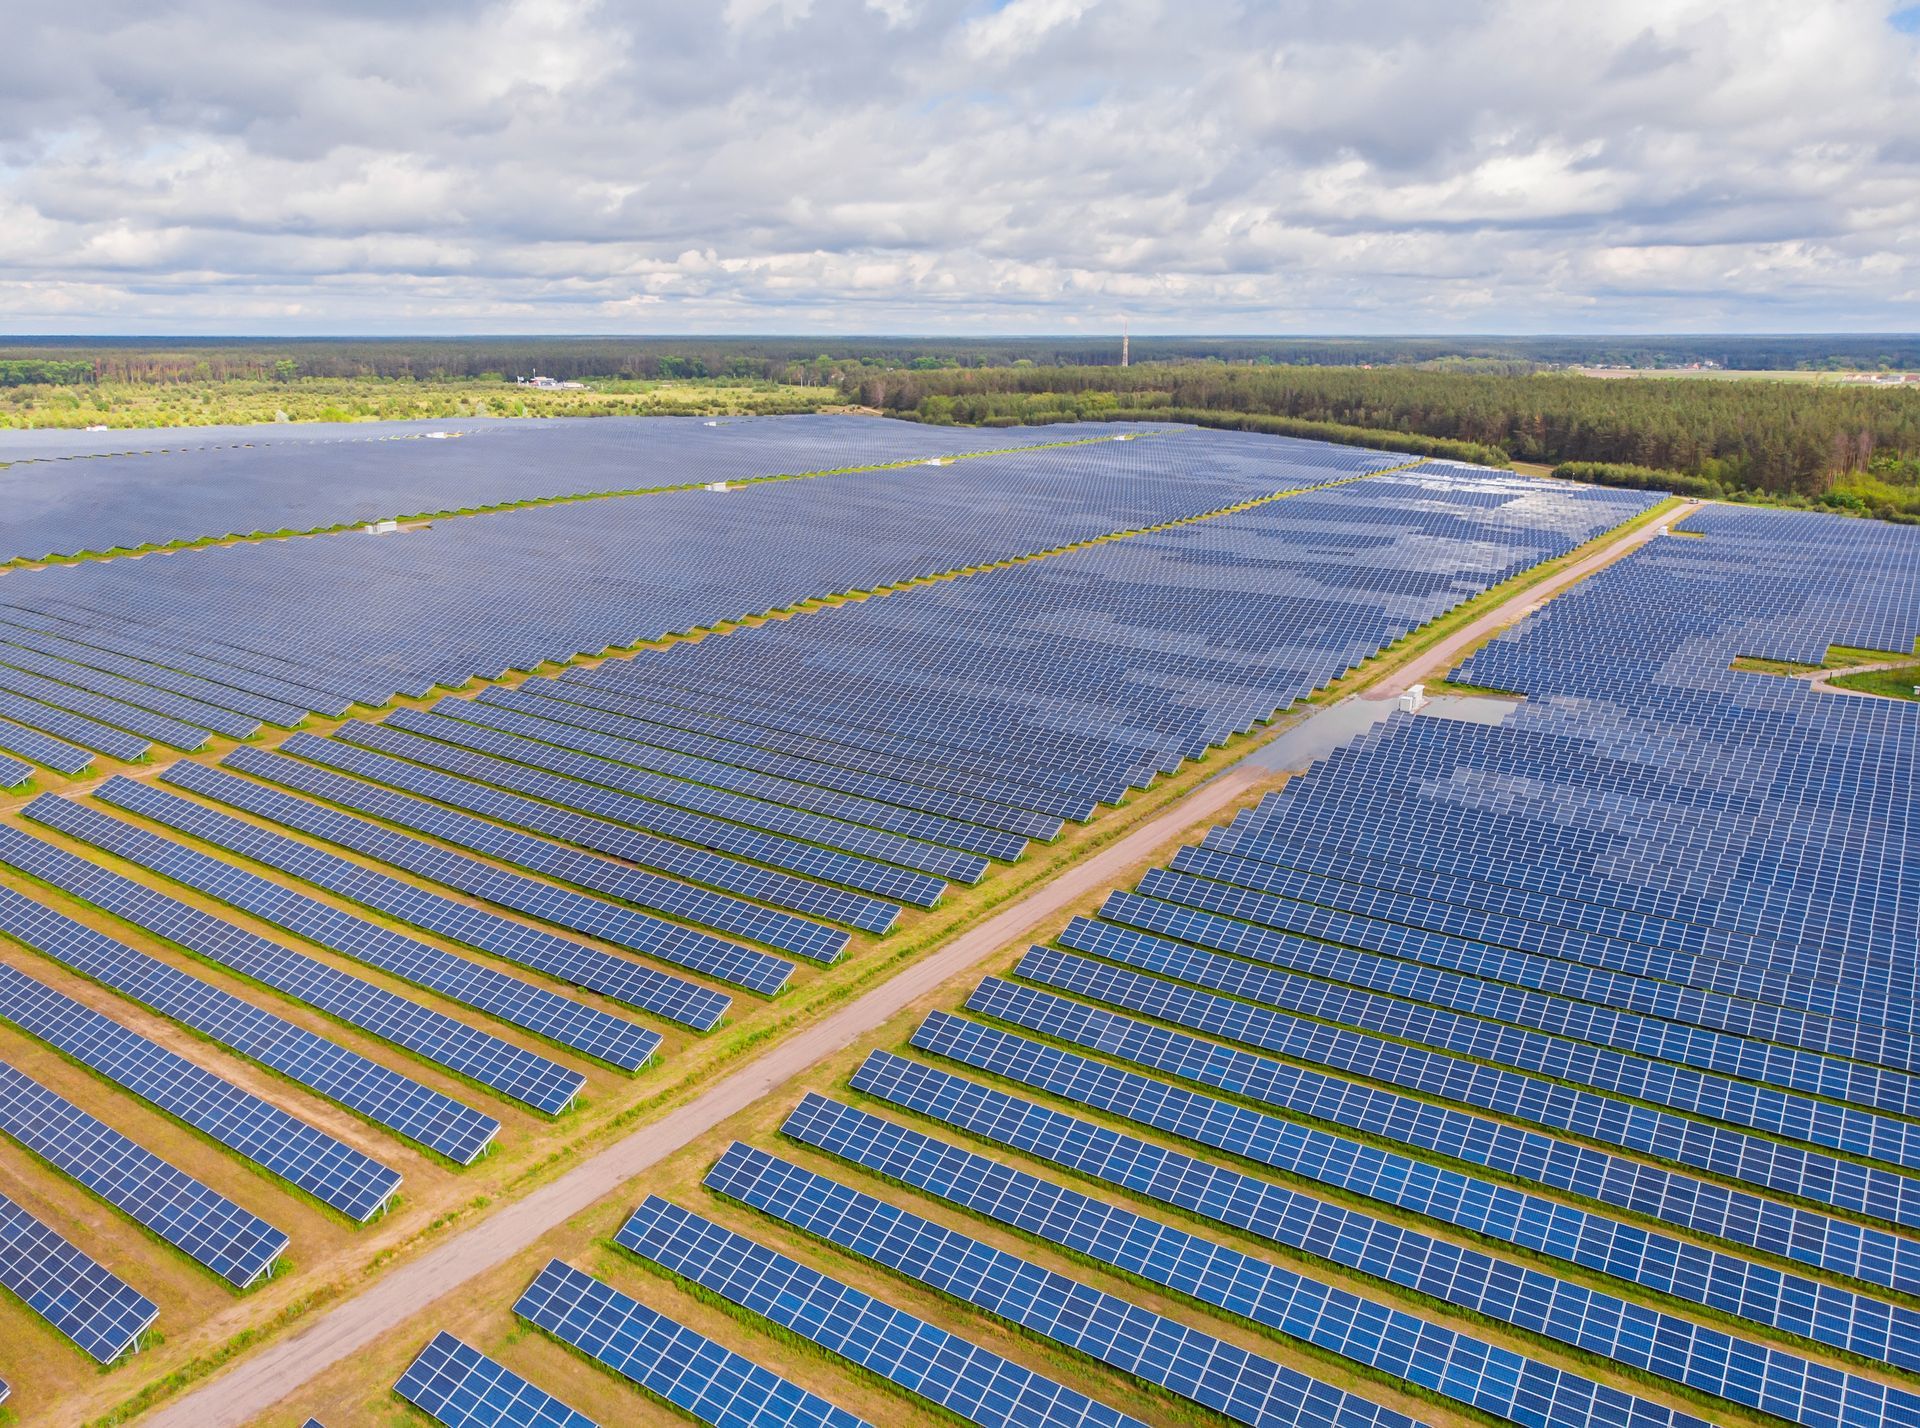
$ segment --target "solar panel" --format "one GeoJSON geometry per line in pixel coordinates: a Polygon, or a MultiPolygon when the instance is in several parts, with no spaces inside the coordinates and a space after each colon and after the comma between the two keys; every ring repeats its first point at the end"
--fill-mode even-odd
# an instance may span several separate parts
{"type": "MultiPolygon", "coordinates": [[[[59,710],[93,719],[112,727],[189,752],[202,748],[212,735],[206,730],[173,718],[151,713],[113,699],[35,674],[0,666],[0,690],[59,710]]],[[[27,721],[40,728],[40,720],[27,721]]]]}
{"type": "Polygon", "coordinates": [[[886,1267],[1241,1422],[1252,1424],[1405,1424],[1410,1419],[1194,1328],[1145,1310],[761,1152],[736,1141],[704,1178],[706,1186],[886,1267]]]}
{"type": "Polygon", "coordinates": [[[278,825],[296,828],[479,898],[622,947],[771,995],[783,988],[794,964],[722,939],[530,878],[345,815],[202,765],[182,763],[168,768],[161,781],[270,818],[278,825]]]}
{"type": "MultiPolygon", "coordinates": [[[[657,1033],[404,935],[75,802],[35,800],[27,816],[314,942],[630,1071],[647,1064],[662,1042],[657,1033]]],[[[346,1021],[364,1016],[379,1033],[406,1045],[441,1046],[450,1066],[553,1113],[563,1109],[579,1089],[578,1074],[451,1019],[380,991],[364,981],[206,914],[26,835],[0,827],[0,858],[198,953],[323,1007],[346,1021]]]]}
{"type": "Polygon", "coordinates": [[[366,1221],[381,1210],[400,1182],[400,1175],[348,1145],[5,964],[0,964],[0,1016],[215,1140],[357,1221],[366,1221]]]}
{"type": "Polygon", "coordinates": [[[1013,1362],[662,1199],[650,1196],[615,1235],[620,1246],[983,1428],[1142,1428],[1138,1421],[1013,1362]]]}
{"type": "MultiPolygon", "coordinates": [[[[1534,1414],[1571,1428],[1595,1421],[1652,1423],[1675,1416],[1658,1404],[1291,1271],[825,1098],[810,1094],[788,1118],[783,1134],[1120,1270],[1420,1385],[1445,1397],[1513,1421],[1534,1414]],[[1410,1363],[1403,1353],[1408,1339],[1422,1346],[1410,1363]]],[[[1920,1410],[1919,1396],[1505,1262],[1334,1211],[1331,1219],[1288,1238],[1293,1247],[1320,1253],[1323,1235],[1348,1236],[1358,1251],[1330,1257],[1362,1271],[1715,1396],[1823,1428],[1909,1416],[1920,1410]]]]}
{"type": "Polygon", "coordinates": [[[0,1062],[0,1129],[44,1160],[87,1187],[171,1245],[243,1289],[269,1273],[289,1242],[286,1234],[166,1162],[9,1065],[0,1062]]]}
{"type": "MultiPolygon", "coordinates": [[[[1713,1308],[1719,1312],[1904,1367],[1920,1364],[1920,1313],[1571,1206],[1497,1182],[1474,1178],[1361,1143],[1305,1132],[1297,1160],[1268,1159],[1305,1180],[1347,1191],[1607,1275],[1620,1282],[1713,1308]]],[[[875,1050],[851,1079],[854,1089],[975,1135],[1212,1220],[1256,1233],[1502,1318],[1479,1300],[1511,1286],[1511,1270],[1490,1269],[1491,1257],[1439,1244],[1426,1261],[1436,1272],[1425,1276],[1419,1254],[1425,1235],[1053,1110],[932,1067],[875,1050]],[[1463,1273],[1457,1266],[1483,1259],[1488,1264],[1463,1273]]],[[[1534,1313],[1570,1290],[1533,1269],[1521,1270],[1527,1293],[1516,1294],[1509,1312],[1534,1313]]]]}
{"type": "Polygon", "coordinates": [[[507,740],[493,748],[514,751],[526,745],[533,756],[526,760],[609,788],[776,833],[969,885],[979,881],[988,868],[988,859],[780,805],[758,797],[733,793],[710,785],[650,772],[596,753],[572,752],[556,743],[563,734],[570,742],[591,742],[597,737],[583,733],[565,735],[565,726],[548,725],[469,700],[441,700],[427,713],[399,710],[385,722],[407,731],[439,737],[449,722],[484,727],[497,739],[507,740]]]}
{"type": "MultiPolygon", "coordinates": [[[[101,800],[283,871],[410,924],[705,1031],[718,1022],[731,1000],[723,994],[419,887],[127,778],[115,778],[93,791],[101,800]]],[[[26,815],[40,819],[40,802],[59,798],[49,793],[27,805],[26,815]]]]}
{"type": "Polygon", "coordinates": [[[280,744],[279,751],[484,816],[492,821],[547,836],[703,884],[877,934],[890,932],[901,910],[895,904],[758,867],[736,859],[642,833],[610,822],[328,739],[298,733],[280,744]]]}
{"type": "Polygon", "coordinates": [[[6,624],[0,626],[0,637],[6,644],[27,649],[163,690],[181,697],[202,708],[212,707],[287,727],[298,725],[307,715],[304,705],[265,697],[188,674],[145,659],[131,657],[92,643],[6,624]]]}
{"type": "MultiPolygon", "coordinates": [[[[505,753],[520,753],[503,747],[509,742],[463,726],[437,730],[433,740],[413,735],[388,723],[369,725],[356,723],[343,726],[334,737],[363,749],[374,750],[534,796],[564,807],[784,870],[924,908],[936,906],[946,886],[942,880],[671,807],[490,755],[488,748],[505,753]]],[[[524,757],[539,758],[537,750],[524,757]]]]}
{"type": "Polygon", "coordinates": [[[17,787],[27,782],[33,775],[33,767],[25,761],[0,754],[0,786],[9,787],[17,787]]]}
{"type": "Polygon", "coordinates": [[[549,1262],[514,1306],[514,1313],[713,1428],[865,1428],[864,1421],[557,1259],[549,1262]]]}
{"type": "Polygon", "coordinates": [[[91,752],[21,725],[0,720],[0,749],[67,775],[77,775],[91,767],[94,758],[91,752]]]}
{"type": "Polygon", "coordinates": [[[0,887],[0,931],[219,1043],[457,1162],[470,1165],[487,1149],[500,1129],[499,1121],[312,1032],[107,937],[7,888],[0,887]]]}
{"type": "MultiPolygon", "coordinates": [[[[1310,1046],[1316,1064],[1426,1091],[1443,1085],[1454,1102],[1503,1112],[1523,1104],[1522,1118],[1570,1128],[1591,1124],[1597,1104],[1617,1120],[1624,1097],[1901,1167],[1920,1157],[1920,1131],[1890,1117],[1779,1091],[1492,1021],[1456,1016],[1449,1011],[1253,969],[1243,977],[1234,963],[1197,953],[1179,961],[1189,980],[1227,985],[1235,997],[1223,997],[1065,954],[1036,949],[1029,959],[1033,980],[1175,1024],[1294,1057],[1310,1046]],[[1609,1097],[1568,1095],[1545,1088],[1544,1078],[1604,1089],[1609,1097]],[[1326,1031],[1327,1024],[1381,1033],[1376,1037],[1345,1030],[1326,1031]],[[1238,997],[1266,1004],[1251,1009],[1238,997]],[[1477,1067],[1467,1057],[1495,1063],[1477,1067]]],[[[1686,1121],[1679,1115],[1659,1117],[1671,1133],[1683,1133],[1686,1121]]],[[[1584,1132],[1611,1141],[1613,1132],[1584,1132]]]]}
{"type": "Polygon", "coordinates": [[[476,818],[261,750],[241,748],[222,761],[223,767],[257,777],[514,865],[568,884],[828,964],[838,959],[849,943],[847,934],[810,921],[582,853],[476,818]]]}
{"type": "Polygon", "coordinates": [[[247,738],[257,731],[261,721],[84,664],[38,652],[15,642],[0,639],[0,668],[23,671],[69,685],[131,707],[179,720],[189,725],[238,738],[247,738]]]}
{"type": "Polygon", "coordinates": [[[146,757],[153,746],[150,741],[34,700],[19,697],[0,689],[0,715],[30,730],[60,739],[84,749],[128,761],[136,761],[146,757]]]}
{"type": "MultiPolygon", "coordinates": [[[[1566,1143],[1550,1144],[1520,1133],[1483,1144],[1457,1134],[1428,1136],[1422,1123],[1401,1118],[1383,1123],[1397,1141],[1554,1188],[1763,1251],[1903,1290],[1920,1284],[1920,1242],[1637,1162],[1607,1156],[1566,1143]]],[[[913,1036],[913,1046],[1026,1085],[1277,1168],[1353,1163],[1369,1191],[1388,1174],[1406,1175],[1416,1190],[1424,1186],[1422,1162],[1405,1157],[1377,1160],[1378,1149],[1127,1071],[1010,1033],[935,1011],[913,1036]]]]}
{"type": "Polygon", "coordinates": [[[0,1284],[96,1360],[108,1365],[138,1346],[141,1336],[152,1326],[158,1314],[157,1306],[0,1192],[0,1284]]]}
{"type": "MultiPolygon", "coordinates": [[[[1474,1098],[1465,1101],[1556,1129],[1564,1129],[1731,1178],[1846,1210],[1865,1211],[1899,1224],[1920,1224],[1920,1181],[1872,1167],[1569,1090],[1543,1087],[1540,1095],[1474,1098]]],[[[1093,1007],[990,978],[969,998],[969,1008],[1062,1040],[1114,1052],[1137,1064],[1173,1073],[1261,1103],[1297,1110],[1362,1129],[1398,1124],[1413,1115],[1415,1104],[1394,1093],[1155,1027],[1093,1007]]],[[[1418,1134],[1445,1144],[1464,1139],[1483,1146],[1525,1132],[1486,1117],[1448,1108],[1426,1116],[1418,1134]]],[[[1442,1077],[1427,1083],[1408,1076],[1418,1088],[1445,1096],[1451,1088],[1442,1077]]],[[[1328,1032],[1328,1056],[1343,1065],[1339,1034],[1328,1032]]],[[[1407,1048],[1408,1062],[1417,1062],[1418,1050],[1407,1048]]]]}
{"type": "Polygon", "coordinates": [[[719,721],[703,726],[697,715],[683,713],[677,722],[666,717],[662,706],[575,680],[535,678],[513,688],[485,691],[482,702],[499,702],[525,713],[566,721],[591,720],[581,725],[761,772],[813,783],[1025,838],[1052,839],[1061,832],[1062,818],[946,789],[935,783],[864,770],[818,756],[829,751],[815,748],[812,756],[781,752],[736,724],[719,721]]]}
{"type": "Polygon", "coordinates": [[[691,754],[657,745],[635,733],[628,720],[522,695],[517,690],[489,689],[475,699],[443,701],[447,712],[575,750],[595,753],[615,761],[882,830],[1004,861],[1013,861],[1025,853],[1024,837],[810,782],[742,767],[723,757],[691,754]]]}
{"type": "Polygon", "coordinates": [[[443,1330],[418,1354],[393,1388],[398,1395],[447,1428],[595,1428],[593,1421],[443,1330]]]}

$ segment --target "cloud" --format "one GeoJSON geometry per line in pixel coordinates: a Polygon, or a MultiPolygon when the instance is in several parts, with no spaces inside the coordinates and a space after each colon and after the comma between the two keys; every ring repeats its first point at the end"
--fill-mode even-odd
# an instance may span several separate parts
{"type": "Polygon", "coordinates": [[[1912,13],[1877,0],[1615,0],[1376,1],[1364,7],[1271,0],[731,0],[720,6],[629,5],[609,0],[360,0],[304,10],[246,0],[107,1],[16,16],[0,54],[0,331],[1040,331],[1110,327],[1125,310],[1137,331],[1367,331],[1920,327],[1920,41],[1912,13]]]}

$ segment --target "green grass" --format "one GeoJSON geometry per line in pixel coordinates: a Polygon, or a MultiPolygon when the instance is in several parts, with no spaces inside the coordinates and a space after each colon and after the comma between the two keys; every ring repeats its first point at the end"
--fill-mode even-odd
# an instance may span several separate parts
{"type": "Polygon", "coordinates": [[[1735,670],[1790,677],[1817,671],[1821,666],[1755,656],[1740,655],[1734,658],[1728,667],[1735,670]]]}
{"type": "Polygon", "coordinates": [[[1835,687],[1920,703],[1920,694],[1916,694],[1916,687],[1920,685],[1920,663],[1911,663],[1894,668],[1834,677],[1830,682],[1835,687]]]}

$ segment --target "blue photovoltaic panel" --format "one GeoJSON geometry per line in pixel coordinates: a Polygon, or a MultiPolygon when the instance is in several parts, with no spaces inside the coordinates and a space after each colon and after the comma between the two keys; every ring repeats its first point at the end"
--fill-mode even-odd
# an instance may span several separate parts
{"type": "Polygon", "coordinates": [[[348,1145],[7,965],[0,964],[0,1016],[355,1220],[365,1221],[381,1210],[400,1182],[400,1175],[348,1145]]]}
{"type": "MultiPolygon", "coordinates": [[[[28,816],[295,934],[630,1071],[646,1064],[662,1044],[658,1033],[416,940],[78,803],[58,799],[29,804],[28,816]]],[[[304,999],[399,1042],[426,1051],[437,1045],[450,1066],[553,1113],[565,1107],[583,1083],[578,1073],[380,989],[44,843],[0,825],[2,859],[203,955],[304,999]]]]}
{"type": "MultiPolygon", "coordinates": [[[[1606,1106],[1608,1121],[1624,1115],[1622,1096],[1903,1167],[1920,1160],[1920,1128],[1862,1109],[1854,1109],[1514,1027],[1251,967],[1199,953],[1178,962],[1188,981],[1225,985],[1233,999],[1172,984],[1159,978],[1036,948],[1023,975],[1102,1002],[1290,1056],[1310,1055],[1317,1064],[1424,1091],[1443,1086],[1453,1101],[1570,1128],[1599,1120],[1593,1105],[1606,1106]],[[1570,1114],[1541,1076],[1606,1090],[1612,1096],[1573,1099],[1570,1114]],[[1439,1047],[1458,1056],[1439,1055],[1418,1048],[1439,1047]],[[1240,996],[1267,1004],[1249,1008],[1240,996]],[[1467,1056],[1494,1063],[1476,1067],[1467,1056]]],[[[1679,1116],[1661,1117],[1673,1127],[1686,1124],[1679,1116]]],[[[1614,1138],[1608,1131],[1588,1132],[1601,1140],[1614,1138]]]]}
{"type": "MultiPolygon", "coordinates": [[[[1699,1022],[1667,1020],[1676,1005],[1657,1018],[1615,1006],[1600,1006],[1444,969],[1450,961],[1478,967],[1474,942],[1287,900],[1228,884],[1156,868],[1142,880],[1137,894],[1113,896],[1113,922],[1078,919],[1060,939],[1065,945],[1221,990],[1258,988],[1236,994],[1282,1006],[1281,997],[1298,997],[1296,971],[1420,1003],[1563,1035],[1686,1065],[1896,1112],[1920,1112],[1920,1079],[1890,1065],[1869,1065],[1732,1033],[1731,1025],[1752,1029],[1754,1020],[1714,1015],[1701,1004],[1699,1022]],[[1226,915],[1235,955],[1269,964],[1264,969],[1181,946],[1135,928],[1163,915],[1164,901],[1226,915]],[[1273,932],[1255,944],[1228,917],[1256,923],[1273,932]],[[1727,1028],[1698,1024],[1711,1016],[1727,1028]]],[[[1539,959],[1510,954],[1520,975],[1539,959]]],[[[1488,947],[1485,960],[1496,968],[1506,959],[1488,947]]]]}
{"type": "Polygon", "coordinates": [[[332,718],[343,717],[352,706],[352,699],[245,671],[230,663],[189,653],[181,648],[130,637],[124,624],[94,614],[67,620],[21,606],[7,607],[0,625],[10,640],[21,634],[57,641],[58,646],[130,657],[142,667],[199,676],[208,702],[241,708],[278,724],[289,710],[310,711],[332,718]],[[258,701],[242,704],[234,698],[235,692],[258,701]]]}
{"type": "Polygon", "coordinates": [[[817,961],[831,963],[845,951],[850,939],[846,933],[811,921],[592,856],[477,818],[262,750],[240,749],[225,757],[221,766],[269,781],[563,882],[817,961]]]}
{"type": "Polygon", "coordinates": [[[74,775],[84,772],[94,761],[94,753],[18,724],[0,719],[0,749],[65,774],[74,775]]]}
{"type": "Polygon", "coordinates": [[[988,859],[790,807],[762,798],[645,770],[600,752],[588,753],[559,748],[559,741],[617,746],[622,743],[466,700],[442,699],[425,715],[402,709],[387,720],[400,728],[431,735],[447,721],[477,725],[540,751],[543,767],[550,760],[567,772],[605,786],[751,826],[959,882],[976,883],[988,868],[988,859]]]}
{"type": "Polygon", "coordinates": [[[685,841],[696,846],[924,908],[936,906],[946,886],[942,880],[751,829],[593,785],[484,752],[491,736],[476,728],[469,734],[459,724],[428,739],[385,724],[350,723],[335,732],[338,740],[541,799],[572,810],[685,841]]]}
{"type": "Polygon", "coordinates": [[[130,707],[178,720],[188,725],[237,738],[249,737],[258,730],[260,721],[190,698],[185,698],[156,687],[0,640],[0,668],[22,671],[70,685],[130,707]]]}
{"type": "MultiPolygon", "coordinates": [[[[1905,1291],[1920,1286],[1920,1242],[1665,1170],[1519,1132],[1505,1133],[1482,1145],[1461,1132],[1429,1135],[1420,1121],[1386,1121],[1401,1142],[1739,1243],[1905,1291]]],[[[1395,1176],[1407,1177],[1411,1194],[1426,1190],[1422,1163],[1090,1059],[993,1028],[935,1011],[912,1037],[913,1046],[1025,1085],[1281,1169],[1353,1164],[1364,1194],[1391,1187],[1395,1176]]],[[[1452,1184],[1441,1181],[1435,1195],[1449,1193],[1452,1184]]]]}
{"type": "Polygon", "coordinates": [[[822,759],[779,752],[760,737],[738,725],[716,720],[710,733],[696,731],[700,716],[683,713],[679,724],[665,717],[661,706],[580,682],[535,677],[511,689],[488,690],[483,697],[530,714],[571,722],[593,720],[581,725],[761,772],[828,787],[1029,839],[1051,840],[1059,835],[1063,821],[1060,816],[1033,812],[905,778],[865,771],[822,759]]]}
{"type": "Polygon", "coordinates": [[[498,1134],[500,1123],[433,1089],[107,937],[11,890],[0,886],[0,931],[105,985],[465,1166],[479,1157],[498,1134]]]}
{"type": "MultiPolygon", "coordinates": [[[[1657,1018],[1663,1047],[1679,1041],[1689,1058],[1712,1055],[1722,1031],[1763,1041],[1770,1057],[1793,1047],[1859,1060],[1847,1063],[1849,1077],[1872,1073],[1859,1062],[1920,1071],[1920,1042],[1910,1033],[1741,997],[1703,985],[1685,986],[1649,975],[1669,960],[1658,947],[1426,897],[1348,882],[1203,846],[1181,848],[1166,874],[1149,874],[1158,895],[1185,903],[1195,884],[1221,889],[1219,897],[1259,897],[1247,917],[1263,925],[1410,959],[1428,967],[1469,974],[1578,1001],[1578,1015],[1602,1017],[1601,1006],[1657,1018]]],[[[1292,966],[1299,948],[1277,937],[1272,959],[1292,966]]],[[[1721,962],[1722,972],[1739,964],[1721,962]]]]}
{"type": "Polygon", "coordinates": [[[704,1179],[707,1186],[915,1280],[1247,1424],[1407,1424],[1405,1417],[1202,1332],[1135,1306],[735,1141],[704,1179]]]}
{"type": "Polygon", "coordinates": [[[393,1388],[398,1395],[447,1428],[595,1428],[593,1421],[443,1330],[417,1356],[393,1388]]]}
{"type": "Polygon", "coordinates": [[[0,1129],[186,1254],[239,1287],[246,1287],[268,1272],[289,1243],[286,1234],[166,1162],[14,1068],[0,1062],[0,1129]]]}
{"type": "MultiPolygon", "coordinates": [[[[1297,1157],[1269,1154],[1264,1160],[1304,1178],[1403,1208],[1652,1290],[1902,1367],[1920,1367],[1920,1313],[1491,1182],[1322,1133],[1300,1130],[1297,1157]]],[[[852,1078],[853,1088],[984,1138],[1203,1216],[1496,1315],[1484,1299],[1511,1290],[1515,1273],[1474,1252],[1434,1241],[1419,1233],[1064,1114],[917,1062],[875,1050],[852,1078]],[[1434,1246],[1424,1260],[1400,1247],[1434,1246]],[[1474,1273],[1461,1273],[1459,1265],[1485,1260],[1474,1273]]],[[[1558,1296],[1589,1292],[1523,1268],[1518,1282],[1537,1291],[1512,1296],[1510,1312],[1532,1315],[1551,1308],[1558,1296]]]]}
{"type": "MultiPolygon", "coordinates": [[[[94,791],[99,799],[261,862],[408,923],[705,1031],[717,1023],[731,1001],[726,995],[416,886],[133,780],[116,777],[94,791]]],[[[39,818],[41,802],[59,798],[49,793],[26,806],[27,816],[39,818]]]]}
{"type": "Polygon", "coordinates": [[[544,742],[595,754],[623,763],[866,826],[1005,861],[1015,860],[1025,852],[1026,838],[798,779],[763,773],[708,754],[694,755],[662,747],[625,727],[630,721],[572,706],[534,699],[507,689],[489,689],[475,699],[442,701],[446,711],[462,718],[477,704],[507,714],[507,721],[495,725],[495,715],[480,716],[476,721],[526,734],[544,742]]]}
{"type": "Polygon", "coordinates": [[[513,1307],[516,1314],[713,1428],[867,1428],[864,1421],[557,1259],[549,1262],[513,1307]]]}
{"type": "Polygon", "coordinates": [[[158,1316],[158,1307],[7,1197],[0,1193],[0,1283],[101,1364],[109,1364],[134,1347],[158,1316]]]}
{"type": "Polygon", "coordinates": [[[1145,1428],[1134,1419],[658,1197],[649,1197],[616,1234],[616,1242],[630,1251],[984,1428],[1145,1428]]]}
{"type": "Polygon", "coordinates": [[[9,787],[16,787],[28,781],[34,773],[32,764],[0,753],[0,786],[9,787]]]}
{"type": "Polygon", "coordinates": [[[41,676],[0,666],[0,690],[38,701],[189,752],[203,747],[211,736],[208,730],[157,714],[41,676]]]}
{"type": "Polygon", "coordinates": [[[149,741],[68,712],[0,690],[0,715],[32,730],[51,735],[83,748],[127,761],[136,761],[146,757],[153,746],[149,741]]]}
{"type": "Polygon", "coordinates": [[[24,629],[14,624],[0,624],[0,639],[9,645],[28,649],[164,690],[196,703],[291,728],[304,720],[307,712],[304,706],[256,695],[145,660],[119,654],[94,643],[24,629]]]}
{"type": "Polygon", "coordinates": [[[794,964],[722,939],[438,848],[430,843],[201,765],[181,763],[169,768],[161,780],[298,829],[471,895],[639,953],[726,979],[769,995],[781,989],[794,964]]]}
{"type": "Polygon", "coordinates": [[[877,934],[890,931],[901,912],[897,905],[653,836],[610,822],[332,740],[298,733],[280,744],[278,751],[480,815],[492,821],[547,836],[706,885],[877,934]]]}
{"type": "MultiPolygon", "coordinates": [[[[844,1105],[810,1094],[781,1128],[796,1139],[1103,1263],[1416,1383],[1453,1400],[1514,1421],[1536,1411],[1551,1423],[1580,1428],[1592,1421],[1655,1423],[1677,1417],[1659,1405],[1336,1288],[844,1105]],[[1411,1337],[1423,1349],[1409,1361],[1401,1346],[1411,1337]]],[[[1909,1418],[1920,1413],[1919,1396],[1533,1271],[1301,1198],[1294,1208],[1303,1225],[1279,1224],[1288,1244],[1325,1256],[1332,1245],[1336,1262],[1721,1398],[1818,1428],[1909,1418]]]]}
{"type": "MultiPolygon", "coordinates": [[[[1557,1129],[1568,1129],[1731,1178],[1848,1210],[1863,1211],[1903,1225],[1920,1224],[1920,1181],[1838,1158],[1581,1093],[1550,1086],[1543,1095],[1502,1103],[1486,1098],[1491,1108],[1557,1129]]],[[[990,978],[969,998],[969,1009],[1213,1086],[1240,1096],[1370,1130],[1410,1119],[1413,1107],[1398,1094],[1142,1023],[1114,1013],[990,978]]],[[[1484,1146],[1524,1132],[1471,1112],[1419,1105],[1424,1113],[1419,1133],[1484,1146]]],[[[1423,1090],[1445,1097],[1452,1086],[1440,1078],[1425,1084],[1410,1074],[1408,1080],[1423,1090]]],[[[1328,1055],[1344,1066],[1338,1031],[1325,1030],[1328,1055]]],[[[1418,1048],[1404,1048],[1408,1064],[1419,1065],[1418,1048]]]]}

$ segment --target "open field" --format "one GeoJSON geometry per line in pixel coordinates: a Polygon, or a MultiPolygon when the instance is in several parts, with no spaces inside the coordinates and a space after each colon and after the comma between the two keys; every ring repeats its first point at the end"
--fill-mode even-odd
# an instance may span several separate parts
{"type": "Polygon", "coordinates": [[[840,400],[832,387],[787,384],[759,379],[600,379],[585,390],[542,389],[503,380],[453,379],[424,382],[312,377],[280,381],[269,379],[190,380],[178,383],[108,382],[83,386],[26,385],[0,388],[0,429],[167,428],[278,422],[351,424],[370,421],[493,416],[507,418],[625,415],[722,415],[781,414],[819,410],[840,400]]]}

